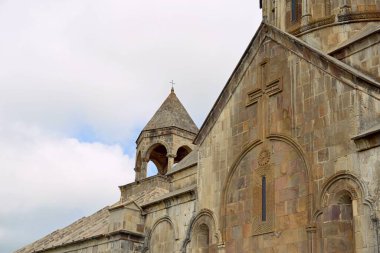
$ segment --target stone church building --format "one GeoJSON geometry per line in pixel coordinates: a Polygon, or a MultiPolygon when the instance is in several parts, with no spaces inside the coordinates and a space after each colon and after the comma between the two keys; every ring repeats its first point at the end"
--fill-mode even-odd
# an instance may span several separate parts
{"type": "Polygon", "coordinates": [[[140,134],[136,142],[136,181],[120,187],[120,200],[90,216],[81,219],[15,252],[18,253],[143,253],[286,253],[380,253],[380,247],[380,0],[261,0],[263,21],[200,129],[195,125],[173,90],[140,134]],[[147,177],[147,164],[150,160],[158,167],[158,175],[147,177]]]}

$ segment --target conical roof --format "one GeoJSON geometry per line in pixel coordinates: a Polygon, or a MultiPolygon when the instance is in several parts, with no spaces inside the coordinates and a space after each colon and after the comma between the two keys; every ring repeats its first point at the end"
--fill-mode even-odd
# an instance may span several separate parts
{"type": "Polygon", "coordinates": [[[172,89],[170,94],[144,128],[143,131],[169,127],[175,127],[194,133],[198,133],[198,128],[182,104],[179,100],[174,92],[174,89],[172,89]]]}

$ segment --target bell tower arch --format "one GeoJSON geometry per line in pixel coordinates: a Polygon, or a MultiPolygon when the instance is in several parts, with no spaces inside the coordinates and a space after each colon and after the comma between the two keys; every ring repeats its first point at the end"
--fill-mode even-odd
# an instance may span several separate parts
{"type": "Polygon", "coordinates": [[[158,174],[163,175],[167,174],[172,168],[174,164],[180,161],[195,148],[193,141],[198,131],[198,129],[194,122],[176,95],[173,88],[172,89],[169,95],[154,115],[141,132],[136,142],[137,146],[136,153],[136,158],[135,171],[136,175],[135,180],[138,181],[147,177],[147,164],[151,161],[154,163],[158,170],[158,174]]]}

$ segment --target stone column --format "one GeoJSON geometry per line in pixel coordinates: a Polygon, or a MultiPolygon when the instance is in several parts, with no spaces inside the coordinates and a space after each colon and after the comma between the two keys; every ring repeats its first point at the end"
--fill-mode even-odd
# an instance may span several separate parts
{"type": "Polygon", "coordinates": [[[176,156],[177,155],[171,154],[167,154],[168,160],[167,172],[173,171],[172,170],[172,168],[174,164],[174,160],[176,156]]]}
{"type": "Polygon", "coordinates": [[[149,160],[147,161],[144,159],[141,164],[141,167],[139,168],[135,168],[136,175],[135,177],[135,181],[138,181],[143,179],[147,177],[147,165],[149,161],[149,160]]]}
{"type": "Polygon", "coordinates": [[[218,247],[218,253],[225,253],[225,244],[219,244],[218,247]]]}
{"type": "Polygon", "coordinates": [[[309,24],[309,23],[311,19],[310,3],[310,0],[302,0],[302,14],[301,25],[303,26],[309,24]]]}
{"type": "Polygon", "coordinates": [[[376,240],[376,247],[375,252],[376,252],[380,253],[380,230],[380,223],[379,216],[376,212],[371,215],[371,220],[372,220],[375,232],[376,240]]]}
{"type": "Polygon", "coordinates": [[[308,225],[306,229],[308,241],[308,252],[313,253],[314,251],[315,245],[315,237],[316,231],[317,229],[315,225],[308,225]]]}

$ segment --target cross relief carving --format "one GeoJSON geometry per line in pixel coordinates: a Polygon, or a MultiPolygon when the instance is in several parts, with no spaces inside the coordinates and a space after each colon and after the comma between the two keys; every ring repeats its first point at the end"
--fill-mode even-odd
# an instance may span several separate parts
{"type": "Polygon", "coordinates": [[[264,62],[260,64],[259,71],[259,81],[260,83],[259,88],[257,88],[249,92],[247,101],[246,106],[249,106],[254,104],[258,102],[263,96],[267,96],[270,97],[275,95],[281,92],[282,90],[282,78],[278,78],[273,80],[269,82],[267,82],[268,77],[267,76],[267,69],[268,61],[264,61],[264,62]]]}
{"type": "MultiPolygon", "coordinates": [[[[273,165],[271,162],[271,155],[270,151],[264,148],[258,156],[258,160],[257,167],[254,171],[253,178],[253,194],[255,197],[253,200],[252,235],[258,235],[274,232],[274,222],[275,216],[274,211],[275,207],[274,170],[273,165]]],[[[271,98],[282,92],[282,78],[278,77],[274,78],[268,74],[270,65],[268,60],[264,60],[258,67],[257,76],[259,86],[252,91],[248,92],[246,106],[251,106],[257,104],[257,113],[256,115],[258,123],[258,137],[264,139],[269,134],[270,128],[270,107],[274,106],[271,102],[271,98]]]]}
{"type": "Polygon", "coordinates": [[[257,119],[259,123],[259,129],[260,137],[263,138],[268,134],[269,124],[269,99],[274,96],[282,92],[282,77],[273,78],[268,75],[268,69],[270,65],[268,60],[264,60],[258,67],[258,87],[251,91],[247,93],[246,107],[251,106],[258,103],[258,110],[257,119]]]}

